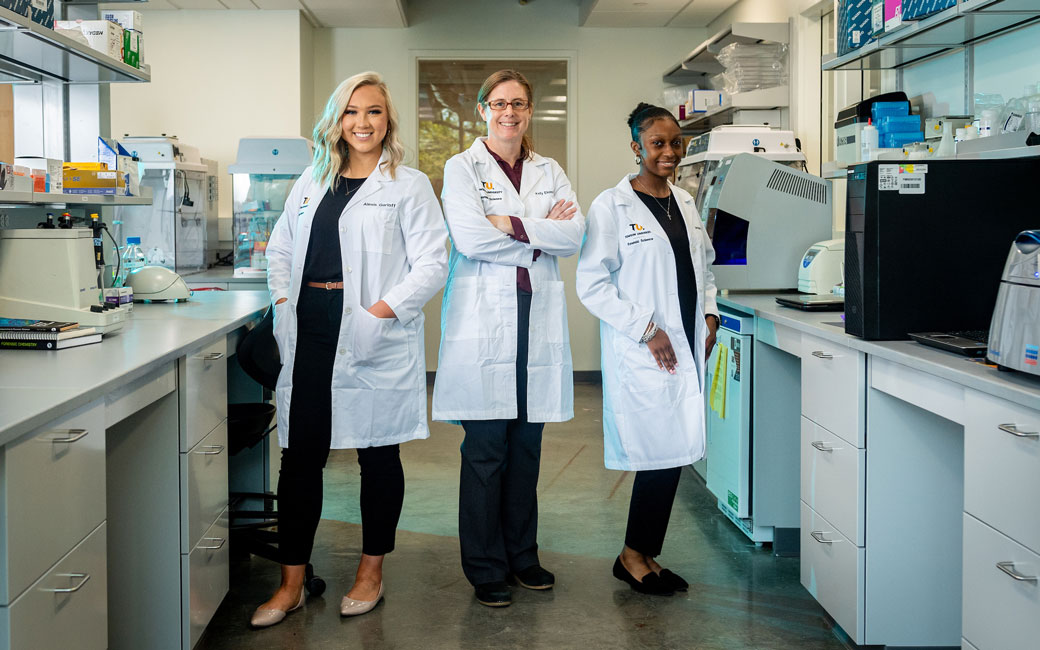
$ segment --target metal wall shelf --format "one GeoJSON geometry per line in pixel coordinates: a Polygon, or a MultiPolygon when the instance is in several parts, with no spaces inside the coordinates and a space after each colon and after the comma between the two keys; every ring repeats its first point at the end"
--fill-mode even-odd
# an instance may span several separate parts
{"type": "Polygon", "coordinates": [[[909,22],[903,27],[843,56],[826,55],[821,66],[822,70],[855,70],[894,69],[913,64],[946,52],[962,48],[982,39],[989,38],[1040,20],[1040,7],[1035,0],[962,0],[958,5],[918,21],[909,22]]]}
{"type": "Polygon", "coordinates": [[[0,82],[38,82],[44,79],[54,79],[68,83],[87,83],[150,82],[150,70],[148,66],[137,69],[32,21],[6,8],[0,7],[0,82]]]}
{"type": "Polygon", "coordinates": [[[52,193],[14,192],[0,191],[0,205],[11,207],[30,207],[48,205],[82,206],[87,205],[110,206],[145,205],[151,205],[153,201],[151,193],[140,196],[128,196],[52,193]]]}
{"type": "Polygon", "coordinates": [[[733,123],[734,113],[743,110],[772,110],[788,107],[790,92],[788,85],[775,87],[750,91],[729,96],[725,104],[688,119],[680,121],[680,127],[685,131],[706,132],[717,126],[733,123]]]}
{"type": "Polygon", "coordinates": [[[693,50],[679,63],[666,71],[663,75],[663,80],[667,83],[677,84],[684,83],[706,83],[709,76],[723,72],[723,68],[716,56],[723,47],[733,43],[755,44],[760,43],[789,43],[790,33],[788,23],[734,23],[703,42],[693,50]]]}

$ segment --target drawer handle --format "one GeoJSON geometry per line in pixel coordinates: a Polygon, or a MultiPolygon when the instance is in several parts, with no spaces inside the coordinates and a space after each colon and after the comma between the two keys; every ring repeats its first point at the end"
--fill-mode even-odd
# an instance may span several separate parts
{"type": "Polygon", "coordinates": [[[225,352],[210,352],[204,354],[196,355],[192,358],[199,360],[208,361],[213,361],[221,359],[225,356],[225,352]]]}
{"type": "Polygon", "coordinates": [[[821,359],[832,359],[833,355],[829,353],[822,351],[813,351],[811,356],[821,359]]]}
{"type": "Polygon", "coordinates": [[[63,435],[64,437],[49,438],[49,442],[66,444],[75,442],[88,435],[89,431],[86,429],[60,429],[49,432],[56,435],[63,435]]]}
{"type": "Polygon", "coordinates": [[[206,537],[202,539],[205,541],[212,541],[219,542],[219,544],[212,546],[199,546],[198,549],[213,550],[219,550],[224,546],[226,542],[226,538],[212,538],[206,537]]]}
{"type": "Polygon", "coordinates": [[[1040,438],[1040,432],[1028,432],[1019,430],[1017,425],[1012,423],[997,425],[1000,430],[1015,436],[1023,438],[1040,438]]]}
{"type": "Polygon", "coordinates": [[[824,532],[820,531],[812,531],[810,534],[816,541],[822,544],[833,544],[835,540],[828,540],[823,537],[824,532]]]}
{"type": "Polygon", "coordinates": [[[219,455],[224,451],[225,447],[221,445],[206,445],[201,448],[205,449],[216,450],[214,451],[199,451],[193,452],[199,455],[219,455]]]}
{"type": "Polygon", "coordinates": [[[838,448],[832,447],[827,447],[823,441],[814,441],[810,444],[818,450],[824,452],[832,452],[838,448]]]}
{"type": "Polygon", "coordinates": [[[1014,567],[1015,567],[1014,562],[1008,561],[996,563],[996,567],[1016,581],[1029,582],[1035,584],[1038,582],[1037,576],[1027,576],[1017,572],[1014,567]]]}
{"type": "Polygon", "coordinates": [[[63,588],[41,588],[40,591],[55,593],[73,593],[81,589],[90,579],[90,575],[83,573],[62,573],[55,576],[73,578],[80,578],[81,580],[78,584],[73,587],[63,588]]]}

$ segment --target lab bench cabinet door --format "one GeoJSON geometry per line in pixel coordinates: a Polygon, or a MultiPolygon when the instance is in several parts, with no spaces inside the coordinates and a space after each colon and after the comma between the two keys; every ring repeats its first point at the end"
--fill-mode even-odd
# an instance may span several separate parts
{"type": "Polygon", "coordinates": [[[188,553],[194,548],[206,531],[228,505],[228,480],[227,421],[225,420],[191,450],[182,455],[182,536],[181,553],[188,553]]]}
{"type": "Polygon", "coordinates": [[[804,417],[801,421],[801,499],[815,511],[832,523],[843,535],[860,547],[864,546],[866,451],[852,445],[804,417]]]}
{"type": "Polygon", "coordinates": [[[181,452],[187,452],[227,417],[227,348],[225,336],[190,352],[178,362],[178,373],[180,409],[181,452]]]}
{"type": "Polygon", "coordinates": [[[1,603],[9,603],[106,519],[106,435],[104,402],[99,400],[37,430],[1,451],[0,477],[3,482],[4,503],[0,507],[6,519],[7,574],[4,583],[7,592],[1,603]]]}
{"type": "Polygon", "coordinates": [[[229,589],[229,572],[230,562],[228,538],[228,518],[226,510],[206,532],[198,544],[189,555],[182,555],[182,650],[190,650],[195,646],[229,589]]]}
{"type": "Polygon", "coordinates": [[[980,650],[1023,649],[1036,646],[1040,633],[1040,557],[966,513],[964,519],[963,574],[963,636],[980,650]]]}
{"type": "Polygon", "coordinates": [[[108,647],[107,606],[106,529],[103,523],[10,606],[10,650],[31,650],[75,648],[79,650],[102,650],[108,647]]]}
{"type": "Polygon", "coordinates": [[[1035,552],[1040,554],[1040,509],[1037,505],[1037,497],[1040,493],[1040,413],[995,397],[973,391],[966,391],[965,456],[965,510],[1035,552]]]}
{"type": "Polygon", "coordinates": [[[802,333],[802,415],[860,449],[865,447],[866,355],[841,344],[802,333]]]}
{"type": "Polygon", "coordinates": [[[803,502],[801,506],[801,548],[800,571],[801,583],[835,620],[855,643],[864,644],[864,601],[865,551],[840,534],[837,529],[803,502]]]}

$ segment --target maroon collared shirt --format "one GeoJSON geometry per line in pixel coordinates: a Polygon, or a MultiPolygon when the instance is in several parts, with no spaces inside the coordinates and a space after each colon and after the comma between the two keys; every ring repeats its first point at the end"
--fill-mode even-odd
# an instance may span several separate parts
{"type": "MultiPolygon", "coordinates": [[[[498,164],[518,193],[520,192],[523,163],[524,158],[522,153],[515,163],[511,165],[488,147],[485,141],[485,147],[498,164]]],[[[533,293],[529,270],[523,267],[517,267],[517,284],[518,290],[529,294],[533,293]]],[[[523,243],[530,243],[521,219],[512,215],[510,219],[513,231],[512,238],[523,243]]],[[[533,260],[537,260],[541,253],[540,249],[533,249],[533,260]]]]}

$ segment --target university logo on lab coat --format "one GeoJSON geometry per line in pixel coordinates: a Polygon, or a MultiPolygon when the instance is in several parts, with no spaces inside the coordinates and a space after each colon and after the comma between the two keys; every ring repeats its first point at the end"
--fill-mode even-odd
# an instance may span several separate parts
{"type": "Polygon", "coordinates": [[[493,183],[488,181],[486,181],[482,183],[483,187],[488,190],[493,190],[493,183]]]}

